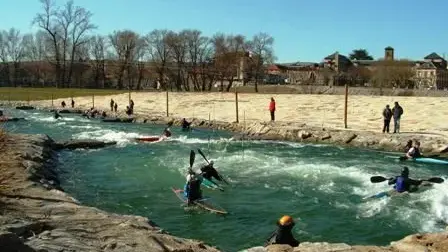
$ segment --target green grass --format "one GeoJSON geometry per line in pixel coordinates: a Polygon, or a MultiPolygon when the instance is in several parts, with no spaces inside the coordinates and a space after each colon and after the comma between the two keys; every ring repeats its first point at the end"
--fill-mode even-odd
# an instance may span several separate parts
{"type": "Polygon", "coordinates": [[[48,100],[62,98],[67,98],[81,96],[93,96],[91,95],[99,96],[119,94],[128,92],[125,90],[103,89],[69,89],[47,88],[22,88],[4,87],[0,89],[0,100],[7,101],[17,101],[40,100],[48,100]]]}

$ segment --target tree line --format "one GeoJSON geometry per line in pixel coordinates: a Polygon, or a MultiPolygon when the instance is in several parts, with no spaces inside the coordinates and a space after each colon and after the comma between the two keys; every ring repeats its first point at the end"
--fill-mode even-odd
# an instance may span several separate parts
{"type": "Polygon", "coordinates": [[[177,31],[155,29],[147,34],[139,34],[131,30],[118,30],[106,35],[94,34],[98,27],[92,23],[93,13],[71,1],[66,2],[64,6],[57,6],[53,0],[39,0],[43,9],[32,19],[32,24],[40,29],[35,33],[24,34],[16,28],[0,31],[0,86],[23,86],[68,88],[73,87],[94,88],[140,89],[150,86],[173,90],[198,91],[210,90],[215,83],[219,83],[220,89],[229,91],[236,80],[243,75],[243,82],[252,82],[258,92],[258,84],[265,71],[264,67],[274,61],[273,39],[269,34],[260,33],[249,39],[242,35],[218,33],[210,37],[206,36],[199,30],[191,29],[177,31]]]}

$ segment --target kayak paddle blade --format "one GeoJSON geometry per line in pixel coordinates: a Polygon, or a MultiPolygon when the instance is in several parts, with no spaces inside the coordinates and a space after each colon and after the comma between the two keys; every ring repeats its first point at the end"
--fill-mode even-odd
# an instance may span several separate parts
{"type": "Polygon", "coordinates": [[[195,160],[195,152],[192,150],[191,149],[190,156],[190,167],[191,169],[193,165],[195,160]]]}
{"type": "Polygon", "coordinates": [[[382,176],[372,176],[370,179],[371,182],[374,183],[378,183],[388,180],[388,179],[382,176]]]}
{"type": "Polygon", "coordinates": [[[207,163],[209,163],[208,159],[206,158],[204,153],[199,149],[198,148],[198,153],[202,156],[207,163]]]}
{"type": "Polygon", "coordinates": [[[445,180],[439,177],[434,177],[432,178],[431,178],[427,180],[428,182],[437,183],[443,183],[444,181],[445,180]]]}

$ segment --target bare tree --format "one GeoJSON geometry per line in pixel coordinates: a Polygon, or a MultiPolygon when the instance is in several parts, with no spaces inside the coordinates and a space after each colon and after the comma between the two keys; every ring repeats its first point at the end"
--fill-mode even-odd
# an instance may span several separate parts
{"type": "Polygon", "coordinates": [[[136,89],[138,90],[142,89],[142,82],[144,78],[147,64],[146,63],[148,59],[147,56],[147,46],[148,46],[146,41],[144,38],[140,38],[137,40],[137,44],[134,53],[133,57],[137,78],[137,84],[136,89]]]}
{"type": "Polygon", "coordinates": [[[190,91],[190,87],[188,81],[188,76],[185,70],[186,65],[187,51],[188,47],[187,46],[187,36],[186,31],[179,32],[181,33],[170,32],[167,34],[166,41],[168,48],[169,46],[170,57],[174,62],[176,66],[174,71],[175,73],[175,86],[178,91],[182,90],[182,86],[186,91],[190,91]]]}
{"type": "Polygon", "coordinates": [[[401,88],[406,87],[412,84],[412,80],[415,74],[412,68],[412,63],[407,60],[379,60],[375,65],[375,69],[371,80],[374,86],[379,88],[382,95],[383,88],[389,88],[394,87],[401,88]]]}
{"type": "MultiPolygon", "coordinates": [[[[92,13],[83,8],[79,6],[74,6],[74,2],[71,0],[66,3],[65,7],[59,14],[59,18],[62,28],[63,26],[64,38],[63,36],[64,52],[69,49],[65,47],[70,44],[70,65],[68,73],[67,82],[70,88],[73,71],[73,65],[75,61],[75,57],[77,53],[77,50],[81,50],[81,46],[85,45],[88,41],[87,33],[92,30],[98,28],[91,23],[92,13]]],[[[65,58],[65,52],[64,55],[65,58]]]]}
{"type": "Polygon", "coordinates": [[[34,34],[26,34],[23,39],[24,55],[24,59],[28,61],[25,67],[26,67],[27,71],[32,75],[33,79],[31,83],[32,87],[36,83],[41,83],[42,86],[45,86],[45,82],[47,78],[44,78],[44,76],[49,74],[46,61],[47,57],[47,53],[46,52],[50,41],[47,33],[43,31],[39,31],[34,34]]]}
{"type": "Polygon", "coordinates": [[[169,64],[169,58],[171,53],[170,50],[171,49],[168,45],[167,40],[169,32],[168,30],[154,30],[145,37],[148,47],[148,51],[155,66],[156,71],[159,76],[159,80],[162,85],[162,88],[167,89],[166,77],[168,64],[169,64]]]}
{"type": "Polygon", "coordinates": [[[21,61],[24,57],[23,37],[20,33],[20,31],[14,28],[12,28],[7,31],[1,31],[0,40],[1,47],[0,52],[0,56],[2,60],[5,64],[8,83],[12,83],[16,88],[18,80],[18,74],[20,69],[20,65],[21,61]],[[12,62],[12,68],[10,68],[9,62],[12,62]],[[10,77],[12,72],[12,78],[10,77]]]}
{"type": "Polygon", "coordinates": [[[264,65],[273,63],[275,59],[273,47],[274,42],[274,38],[268,34],[264,33],[260,33],[255,35],[251,41],[250,40],[249,47],[251,52],[248,58],[252,59],[252,73],[255,79],[255,92],[258,92],[258,83],[259,79],[263,76],[264,72],[264,65]]]}
{"type": "Polygon", "coordinates": [[[92,69],[94,81],[94,86],[97,88],[105,88],[106,75],[105,62],[108,49],[108,44],[105,37],[98,35],[93,37],[89,41],[89,54],[90,62],[92,69]]]}
{"type": "Polygon", "coordinates": [[[125,72],[127,71],[128,75],[128,88],[131,88],[133,82],[129,78],[133,60],[133,57],[135,53],[139,39],[139,35],[132,31],[128,30],[122,31],[115,31],[113,34],[109,35],[110,42],[115,51],[115,54],[118,66],[117,67],[117,75],[118,79],[117,88],[122,89],[124,85],[123,84],[125,72]]]}
{"type": "Polygon", "coordinates": [[[51,41],[53,54],[50,58],[50,62],[54,62],[56,78],[56,86],[57,88],[59,83],[63,83],[62,75],[62,71],[65,71],[62,66],[61,49],[61,41],[60,37],[62,32],[58,23],[57,20],[58,11],[55,6],[53,0],[39,0],[43,7],[43,12],[37,14],[32,23],[36,25],[40,28],[47,32],[49,36],[51,41]]]}
{"type": "Polygon", "coordinates": [[[187,51],[189,67],[188,66],[189,71],[188,72],[193,85],[195,91],[205,90],[205,85],[206,84],[202,85],[200,76],[205,74],[201,72],[202,68],[201,67],[202,63],[206,61],[207,55],[208,54],[210,58],[210,52],[211,48],[210,39],[202,35],[201,31],[197,30],[185,30],[185,35],[187,46],[187,51]]]}
{"type": "Polygon", "coordinates": [[[223,90],[223,85],[224,81],[228,81],[227,82],[226,92],[230,91],[234,81],[239,78],[239,74],[243,70],[242,67],[244,67],[245,55],[247,44],[245,37],[241,35],[230,35],[218,34],[214,36],[213,42],[215,53],[215,62],[216,70],[218,71],[221,84],[221,90],[223,90]]]}

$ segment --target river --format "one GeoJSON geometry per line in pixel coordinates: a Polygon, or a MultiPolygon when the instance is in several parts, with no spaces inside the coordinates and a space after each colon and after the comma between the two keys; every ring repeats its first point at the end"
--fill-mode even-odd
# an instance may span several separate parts
{"type": "MultiPolygon", "coordinates": [[[[364,202],[362,198],[388,189],[387,182],[372,184],[369,179],[372,175],[393,176],[399,174],[402,166],[393,154],[352,148],[284,142],[254,141],[230,141],[231,134],[223,131],[201,130],[186,133],[174,127],[172,140],[156,143],[139,143],[133,140],[137,136],[160,135],[163,125],[106,123],[83,118],[78,115],[64,115],[63,119],[55,120],[50,112],[6,110],[5,114],[27,118],[27,121],[4,123],[7,130],[18,133],[44,133],[57,140],[76,139],[94,139],[108,141],[117,141],[118,145],[96,150],[60,151],[58,157],[60,165],[62,188],[83,203],[116,213],[146,216],[172,234],[183,237],[202,240],[225,251],[236,251],[253,246],[261,245],[274,229],[276,220],[284,214],[292,215],[296,219],[295,236],[301,241],[321,241],[357,244],[385,245],[406,235],[417,232],[443,231],[448,221],[448,184],[438,184],[428,191],[392,198],[384,198],[364,202]],[[182,188],[189,159],[189,151],[202,149],[220,171],[230,182],[223,192],[203,189],[203,194],[210,197],[230,213],[226,217],[200,211],[185,210],[170,187],[182,188]]],[[[413,178],[426,178],[436,176],[448,178],[447,166],[408,163],[413,178]]],[[[205,161],[197,154],[194,168],[198,169],[205,161]]]]}

